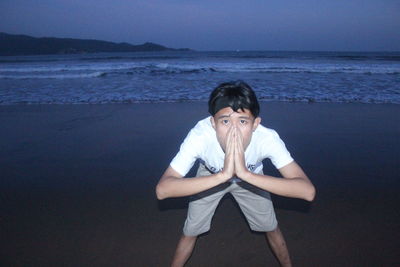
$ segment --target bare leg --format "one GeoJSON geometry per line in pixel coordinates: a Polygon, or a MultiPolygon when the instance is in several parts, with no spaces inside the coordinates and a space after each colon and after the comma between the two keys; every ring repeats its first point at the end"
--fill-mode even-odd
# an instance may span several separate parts
{"type": "Polygon", "coordinates": [[[188,236],[182,235],[181,238],[178,243],[173,260],[171,266],[172,267],[180,267],[184,266],[184,265],[191,255],[197,239],[197,236],[188,236]]]}
{"type": "Polygon", "coordinates": [[[286,244],[285,240],[278,226],[276,229],[270,232],[266,232],[266,237],[272,250],[279,262],[281,266],[288,267],[292,266],[289,253],[286,244]]]}

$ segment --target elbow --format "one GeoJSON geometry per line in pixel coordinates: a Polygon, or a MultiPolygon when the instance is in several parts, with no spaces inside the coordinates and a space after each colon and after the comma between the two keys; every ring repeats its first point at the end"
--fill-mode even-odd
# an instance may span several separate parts
{"type": "Polygon", "coordinates": [[[312,184],[309,189],[308,189],[306,194],[304,196],[304,200],[311,202],[315,199],[316,193],[315,187],[312,184]]]}
{"type": "Polygon", "coordinates": [[[167,198],[165,190],[164,190],[162,185],[159,183],[156,187],[156,195],[158,200],[162,200],[166,198],[167,198]]]}

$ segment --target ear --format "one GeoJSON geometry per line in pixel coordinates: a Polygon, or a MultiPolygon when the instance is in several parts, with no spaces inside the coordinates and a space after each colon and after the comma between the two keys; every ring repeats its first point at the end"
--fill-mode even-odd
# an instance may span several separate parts
{"type": "Polygon", "coordinates": [[[210,119],[212,127],[215,129],[215,121],[213,116],[211,116],[210,119]]]}
{"type": "Polygon", "coordinates": [[[255,131],[258,126],[261,122],[261,118],[259,117],[255,118],[255,119],[253,123],[253,131],[255,131]]]}

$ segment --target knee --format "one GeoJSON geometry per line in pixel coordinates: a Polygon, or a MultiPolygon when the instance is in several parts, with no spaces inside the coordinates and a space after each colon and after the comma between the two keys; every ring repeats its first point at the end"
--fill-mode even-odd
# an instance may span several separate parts
{"type": "Polygon", "coordinates": [[[210,226],[202,227],[195,227],[186,226],[183,230],[183,235],[187,237],[196,237],[204,233],[209,231],[210,230],[210,226]]]}
{"type": "Polygon", "coordinates": [[[270,233],[274,233],[279,231],[279,228],[277,224],[275,225],[265,232],[270,233]]]}
{"type": "Polygon", "coordinates": [[[192,240],[194,241],[196,240],[198,236],[196,235],[186,235],[183,233],[181,237],[181,240],[192,241],[192,240]]]}
{"type": "Polygon", "coordinates": [[[272,233],[276,231],[276,227],[274,226],[266,226],[268,227],[262,226],[264,227],[250,227],[251,229],[252,230],[257,232],[261,232],[272,233]]]}
{"type": "Polygon", "coordinates": [[[265,222],[257,224],[253,223],[249,223],[251,230],[258,232],[275,232],[278,227],[276,221],[272,222],[265,222]]]}

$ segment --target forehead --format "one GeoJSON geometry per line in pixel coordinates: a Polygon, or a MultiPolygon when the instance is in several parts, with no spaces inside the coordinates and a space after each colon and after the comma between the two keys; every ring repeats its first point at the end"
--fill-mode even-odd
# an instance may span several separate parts
{"type": "Polygon", "coordinates": [[[249,109],[244,109],[244,112],[242,109],[238,109],[237,112],[233,111],[234,110],[230,107],[226,107],[218,111],[214,116],[215,119],[230,117],[234,117],[232,118],[239,117],[246,117],[252,119],[253,117],[253,116],[249,109]]]}

